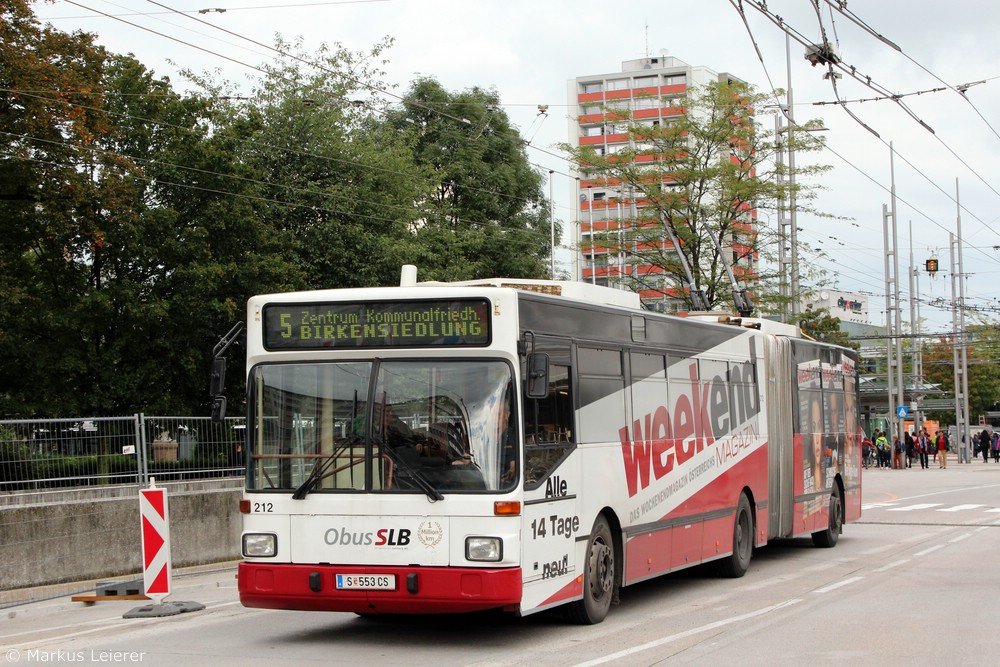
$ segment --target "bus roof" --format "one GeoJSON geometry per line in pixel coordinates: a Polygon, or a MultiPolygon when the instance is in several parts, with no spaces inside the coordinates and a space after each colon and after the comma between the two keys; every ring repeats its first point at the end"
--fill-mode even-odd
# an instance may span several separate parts
{"type": "MultiPolygon", "coordinates": [[[[637,293],[583,282],[558,280],[493,278],[449,282],[439,281],[416,282],[416,267],[405,265],[401,273],[400,286],[407,287],[418,286],[435,287],[456,286],[512,288],[519,291],[559,296],[591,303],[623,307],[646,312],[637,293]]],[[[679,315],[692,320],[740,326],[756,329],[769,334],[800,338],[800,331],[796,326],[762,318],[740,317],[721,311],[693,312],[679,315]]]]}
{"type": "Polygon", "coordinates": [[[570,281],[527,279],[487,278],[475,280],[450,282],[427,281],[416,283],[416,286],[455,286],[511,288],[520,291],[552,295],[594,303],[624,307],[639,310],[643,308],[638,294],[632,292],[580,282],[570,281]]]}

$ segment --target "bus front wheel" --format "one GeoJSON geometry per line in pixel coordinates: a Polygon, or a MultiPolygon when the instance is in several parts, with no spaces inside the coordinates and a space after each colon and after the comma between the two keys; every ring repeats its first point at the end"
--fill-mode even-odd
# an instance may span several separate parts
{"type": "Polygon", "coordinates": [[[602,514],[595,522],[587,546],[586,560],[584,564],[583,598],[568,604],[567,615],[570,621],[581,624],[597,624],[604,620],[609,610],[614,595],[616,574],[615,547],[611,530],[606,518],[602,514]]]}

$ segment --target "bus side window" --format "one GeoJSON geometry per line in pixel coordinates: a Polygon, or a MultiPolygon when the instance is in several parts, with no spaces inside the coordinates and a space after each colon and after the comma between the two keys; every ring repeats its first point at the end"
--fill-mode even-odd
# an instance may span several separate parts
{"type": "Polygon", "coordinates": [[[530,489],[538,486],[557,466],[574,445],[573,420],[573,403],[569,378],[569,366],[552,364],[550,369],[548,397],[544,399],[525,399],[525,486],[530,489]]]}

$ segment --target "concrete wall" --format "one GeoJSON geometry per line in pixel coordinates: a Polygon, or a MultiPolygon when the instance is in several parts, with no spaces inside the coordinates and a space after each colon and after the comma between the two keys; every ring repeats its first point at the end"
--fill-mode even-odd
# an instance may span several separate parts
{"type": "MultiPolygon", "coordinates": [[[[0,591],[77,581],[142,574],[138,489],[134,487],[104,488],[9,496],[0,501],[0,591]]],[[[241,520],[238,508],[243,480],[165,483],[169,512],[172,567],[176,568],[239,559],[241,520]]]]}

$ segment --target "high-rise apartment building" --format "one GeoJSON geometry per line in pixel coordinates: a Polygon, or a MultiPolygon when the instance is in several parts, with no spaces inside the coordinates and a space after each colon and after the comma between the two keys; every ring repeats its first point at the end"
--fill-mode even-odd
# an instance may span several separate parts
{"type": "MultiPolygon", "coordinates": [[[[716,81],[734,81],[733,76],[700,66],[692,66],[674,57],[660,56],[624,61],[620,72],[580,76],[568,82],[570,144],[593,147],[599,155],[613,155],[634,145],[628,130],[629,120],[623,120],[620,111],[627,110],[632,123],[665,126],[685,112],[683,100],[690,91],[716,81]]],[[[659,282],[662,287],[642,289],[640,296],[648,307],[666,311],[676,311],[683,302],[678,286],[665,277],[660,281],[648,279],[651,274],[662,273],[659,267],[641,265],[627,257],[629,224],[641,216],[642,199],[619,182],[590,178],[582,169],[572,191],[577,213],[576,224],[570,225],[575,279],[599,285],[624,287],[634,272],[644,272],[646,285],[659,282]]],[[[737,276],[756,275],[757,253],[734,237],[729,248],[737,276]]],[[[668,238],[664,239],[664,247],[673,248],[668,238]]]]}

